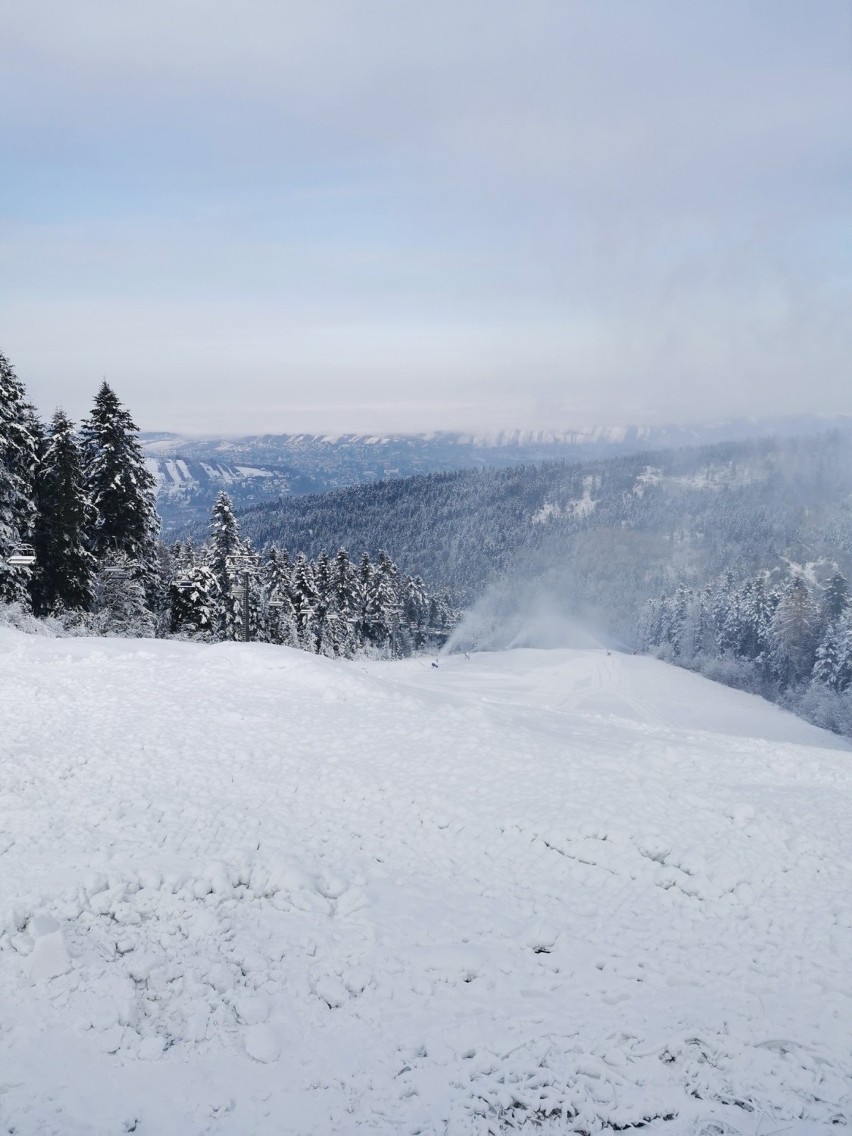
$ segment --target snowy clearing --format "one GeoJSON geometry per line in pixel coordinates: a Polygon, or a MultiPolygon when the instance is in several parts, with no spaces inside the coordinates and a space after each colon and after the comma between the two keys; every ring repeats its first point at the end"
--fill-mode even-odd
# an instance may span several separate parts
{"type": "Polygon", "coordinates": [[[651,660],[591,650],[533,651],[387,663],[340,663],[276,647],[113,640],[50,640],[0,628],[0,1132],[23,1136],[381,1134],[565,1133],[633,1130],[664,1136],[835,1132],[852,1117],[852,826],[849,822],[852,757],[847,744],[759,700],[651,660]]]}

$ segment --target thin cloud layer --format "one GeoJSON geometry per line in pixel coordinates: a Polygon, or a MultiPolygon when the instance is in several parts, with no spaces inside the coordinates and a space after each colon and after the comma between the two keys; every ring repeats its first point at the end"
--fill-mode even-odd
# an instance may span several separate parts
{"type": "Polygon", "coordinates": [[[347,415],[375,429],[671,420],[743,413],[852,410],[849,399],[852,151],[848,139],[852,94],[850,13],[843,0],[685,5],[676,3],[464,2],[199,3],[128,5],[12,0],[4,6],[0,69],[0,139],[6,159],[0,194],[0,341],[45,411],[58,402],[79,415],[105,372],[145,426],[208,430],[347,429],[347,415]]]}

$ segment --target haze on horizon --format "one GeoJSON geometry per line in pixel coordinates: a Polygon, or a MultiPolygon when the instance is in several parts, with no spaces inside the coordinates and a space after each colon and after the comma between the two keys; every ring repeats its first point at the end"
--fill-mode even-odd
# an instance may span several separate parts
{"type": "Polygon", "coordinates": [[[6,0],[0,49],[0,143],[5,158],[0,190],[0,342],[43,414],[60,405],[79,418],[105,374],[142,427],[198,433],[461,429],[691,421],[742,415],[850,412],[852,240],[852,9],[846,0],[763,0],[685,5],[675,1],[437,0],[417,6],[382,0],[106,3],[101,0],[6,0]]]}

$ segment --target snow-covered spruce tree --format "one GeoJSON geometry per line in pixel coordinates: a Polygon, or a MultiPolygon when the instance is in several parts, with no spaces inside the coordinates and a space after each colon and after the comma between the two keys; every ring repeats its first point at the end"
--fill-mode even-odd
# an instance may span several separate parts
{"type": "Polygon", "coordinates": [[[162,540],[157,540],[155,550],[155,559],[149,585],[147,591],[148,601],[155,619],[156,637],[161,638],[169,635],[172,621],[171,614],[172,586],[178,577],[177,563],[170,546],[162,540]]]}
{"type": "Polygon", "coordinates": [[[402,596],[401,626],[405,637],[405,653],[421,650],[427,645],[428,603],[425,587],[420,576],[406,578],[402,596]]]}
{"type": "Polygon", "coordinates": [[[848,609],[842,613],[834,627],[834,633],[837,639],[837,666],[834,678],[835,689],[843,693],[852,692],[852,609],[848,609]]]}
{"type": "Polygon", "coordinates": [[[767,663],[770,654],[772,620],[780,598],[777,592],[768,590],[765,576],[761,573],[754,580],[747,583],[740,606],[742,627],[739,653],[741,657],[763,664],[767,663]]]}
{"type": "Polygon", "coordinates": [[[134,574],[150,588],[155,570],[159,526],[154,493],[154,479],[146,467],[138,437],[137,427],[108,384],[104,381],[95,399],[92,412],[81,428],[86,485],[95,515],[90,537],[90,549],[99,561],[113,554],[124,554],[130,562],[134,574]]]}
{"type": "Polygon", "coordinates": [[[673,619],[674,603],[670,595],[661,595],[658,607],[658,621],[659,637],[658,645],[663,647],[670,658],[671,652],[671,643],[675,634],[673,619]]]}
{"type": "Polygon", "coordinates": [[[841,649],[840,640],[835,627],[829,626],[816,651],[816,656],[812,674],[814,681],[830,689],[837,691],[843,689],[840,684],[841,664],[841,649]]]}
{"type": "Polygon", "coordinates": [[[331,587],[332,591],[332,608],[334,619],[330,628],[333,652],[343,657],[351,658],[355,651],[354,613],[355,601],[355,571],[345,547],[337,551],[332,569],[331,587]]]}
{"type": "Polygon", "coordinates": [[[372,580],[374,569],[368,553],[364,550],[357,569],[352,576],[352,593],[351,606],[355,649],[360,650],[372,644],[374,621],[372,580]]]}
{"type": "Polygon", "coordinates": [[[92,520],[92,509],[85,490],[81,453],[75,435],[73,423],[61,410],[57,410],[51,423],[37,477],[38,514],[35,525],[34,542],[37,560],[33,576],[33,606],[37,616],[61,611],[90,611],[94,601],[94,585],[95,561],[87,546],[88,531],[92,520]]]}
{"type": "Polygon", "coordinates": [[[355,569],[345,548],[340,548],[335,557],[332,575],[332,585],[334,596],[335,607],[338,612],[349,614],[353,606],[355,569]]]}
{"type": "Polygon", "coordinates": [[[199,558],[191,539],[175,540],[169,550],[172,567],[172,579],[179,579],[182,575],[199,562],[199,558]]]}
{"type": "Polygon", "coordinates": [[[212,639],[216,628],[216,606],[217,584],[212,570],[206,565],[193,563],[184,567],[173,580],[170,586],[170,633],[177,636],[205,640],[212,639]]]}
{"type": "Polygon", "coordinates": [[[227,493],[223,492],[217,496],[210,520],[210,536],[206,546],[207,562],[216,583],[215,636],[221,640],[233,640],[240,637],[242,625],[242,599],[232,565],[232,557],[244,556],[245,550],[230,498],[227,493]]]}
{"type": "Polygon", "coordinates": [[[299,553],[294,566],[292,581],[293,604],[295,609],[298,640],[298,644],[302,649],[313,652],[318,650],[314,633],[314,615],[318,600],[314,569],[303,553],[299,553]]]}
{"type": "Polygon", "coordinates": [[[399,570],[385,550],[379,550],[376,566],[371,583],[373,620],[373,640],[376,645],[388,649],[392,654],[396,654],[396,643],[401,611],[400,582],[399,570]]]}
{"type": "Polygon", "coordinates": [[[696,598],[696,608],[694,632],[695,654],[700,657],[715,654],[716,646],[715,628],[713,616],[713,602],[714,596],[712,586],[709,582],[696,598]]]}
{"type": "Polygon", "coordinates": [[[148,605],[144,585],[137,573],[137,562],[125,554],[120,552],[108,554],[100,561],[95,578],[95,595],[94,616],[90,624],[98,635],[128,637],[153,637],[155,632],[155,619],[148,605]]]}
{"type": "Polygon", "coordinates": [[[693,645],[689,640],[687,633],[687,624],[689,609],[690,592],[682,582],[678,587],[672,602],[671,644],[673,657],[677,657],[683,655],[690,659],[693,654],[693,645]]]}
{"type": "Polygon", "coordinates": [[[337,615],[335,607],[331,563],[327,553],[324,549],[318,557],[314,571],[316,598],[312,618],[312,630],[316,653],[332,656],[336,654],[334,644],[337,615]]]}
{"type": "Polygon", "coordinates": [[[296,624],[296,613],[292,596],[292,568],[287,551],[272,546],[267,549],[262,571],[262,578],[265,596],[265,619],[266,637],[270,643],[294,647],[298,646],[298,634],[296,624]]]}
{"type": "MultiPolygon", "coordinates": [[[[735,588],[726,592],[727,607],[720,626],[717,627],[717,642],[720,654],[734,658],[741,657],[743,641],[743,625],[741,607],[743,597],[741,592],[735,588]]],[[[718,605],[716,610],[718,618],[718,605]]]]}
{"type": "Polygon", "coordinates": [[[731,609],[736,589],[735,579],[732,571],[727,571],[723,577],[718,581],[712,603],[712,615],[717,645],[721,653],[731,650],[731,643],[734,621],[731,616],[731,609]]]}
{"type": "Polygon", "coordinates": [[[790,583],[782,596],[773,616],[770,634],[772,669],[783,690],[810,676],[815,662],[815,654],[818,643],[818,626],[819,614],[806,583],[799,577],[795,577],[790,583]]]}
{"type": "MultiPolygon", "coordinates": [[[[250,544],[241,538],[238,523],[234,515],[230,499],[227,493],[221,491],[214,505],[211,520],[211,534],[206,546],[206,560],[216,582],[215,638],[227,640],[241,640],[244,633],[244,577],[240,571],[235,571],[232,561],[234,557],[253,555],[250,544]]],[[[250,637],[256,639],[258,626],[257,582],[250,576],[249,603],[250,637]]]]}
{"type": "Polygon", "coordinates": [[[654,651],[660,642],[660,605],[658,600],[652,598],[647,600],[640,614],[637,629],[637,647],[644,652],[654,651]]]}
{"type": "Polygon", "coordinates": [[[33,409],[26,399],[25,389],[7,358],[0,353],[0,602],[18,602],[29,607],[30,568],[8,565],[8,559],[23,542],[32,542],[36,513],[35,481],[39,455],[40,427],[33,409]]]}
{"type": "Polygon", "coordinates": [[[847,608],[836,620],[828,626],[817,649],[813,673],[813,680],[841,694],[852,686],[852,609],[847,608]]]}
{"type": "Polygon", "coordinates": [[[825,585],[821,601],[821,616],[824,627],[833,626],[850,606],[849,585],[844,575],[837,570],[831,577],[825,585]]]}

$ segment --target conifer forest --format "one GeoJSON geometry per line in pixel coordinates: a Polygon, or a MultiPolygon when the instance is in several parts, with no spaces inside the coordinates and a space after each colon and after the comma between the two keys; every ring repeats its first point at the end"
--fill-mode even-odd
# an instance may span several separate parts
{"type": "Polygon", "coordinates": [[[62,634],[190,638],[199,641],[250,640],[292,646],[319,654],[348,657],[364,651],[392,658],[443,645],[457,617],[450,595],[430,592],[420,577],[402,574],[384,550],[373,559],[365,552],[352,561],[344,547],[331,556],[323,550],[312,559],[267,542],[258,552],[242,534],[226,492],[215,502],[208,534],[196,543],[186,538],[168,545],[162,538],[151,475],[146,467],[133,418],[105,380],[96,394],[90,415],[76,428],[63,411],[57,410],[49,424],[40,422],[11,363],[0,354],[0,616],[7,622],[26,622],[28,615],[47,621],[62,634]]]}

